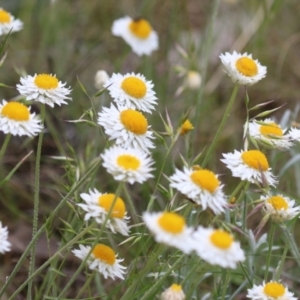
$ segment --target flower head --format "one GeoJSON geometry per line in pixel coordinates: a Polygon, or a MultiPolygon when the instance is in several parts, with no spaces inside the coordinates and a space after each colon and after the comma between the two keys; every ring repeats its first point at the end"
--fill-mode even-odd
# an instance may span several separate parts
{"type": "Polygon", "coordinates": [[[57,79],[55,75],[47,74],[42,74],[36,75],[36,73],[33,77],[29,75],[25,77],[20,79],[21,84],[17,84],[17,88],[21,95],[25,96],[27,100],[32,100],[47,104],[52,107],[56,104],[60,106],[62,104],[67,104],[66,100],[72,99],[66,95],[70,94],[71,89],[65,87],[66,83],[63,83],[57,79]]]}
{"type": "Polygon", "coordinates": [[[190,131],[194,129],[193,125],[188,119],[186,120],[185,120],[181,126],[180,130],[180,134],[183,135],[184,135],[190,131]]]}
{"type": "Polygon", "coordinates": [[[266,119],[263,121],[254,121],[249,123],[249,135],[263,145],[268,147],[282,149],[282,150],[291,148],[294,144],[289,134],[285,134],[285,130],[283,130],[280,126],[270,119],[266,119]]]}
{"type": "Polygon", "coordinates": [[[179,191],[197,204],[202,206],[203,209],[211,208],[215,214],[219,214],[224,211],[227,203],[226,198],[222,190],[223,186],[219,181],[217,176],[212,172],[206,169],[195,170],[192,168],[187,168],[185,166],[183,171],[176,169],[176,172],[170,178],[171,181],[170,186],[177,189],[179,191]]]}
{"type": "Polygon", "coordinates": [[[155,239],[158,243],[162,243],[167,245],[172,246],[186,253],[190,253],[193,248],[193,242],[191,238],[191,233],[193,229],[188,227],[187,226],[184,218],[177,213],[169,212],[160,212],[156,213],[144,212],[143,217],[145,224],[148,228],[153,234],[155,239]]]}
{"type": "Polygon", "coordinates": [[[0,9],[0,35],[4,35],[9,33],[10,31],[13,32],[20,31],[23,27],[23,22],[18,19],[16,19],[8,12],[1,8],[0,9]]]}
{"type": "Polygon", "coordinates": [[[185,300],[186,298],[181,286],[182,285],[175,284],[173,284],[161,294],[160,299],[163,300],[185,300]]]}
{"type": "Polygon", "coordinates": [[[3,227],[1,221],[0,224],[0,253],[3,254],[10,251],[11,244],[10,243],[8,240],[8,232],[7,227],[3,227]]]}
{"type": "Polygon", "coordinates": [[[98,72],[97,70],[94,80],[94,86],[99,90],[101,90],[106,82],[108,79],[109,81],[109,77],[106,71],[104,70],[99,70],[98,72]]]}
{"type": "Polygon", "coordinates": [[[230,268],[235,269],[238,262],[244,261],[245,259],[244,253],[240,246],[239,242],[235,241],[233,236],[229,233],[220,229],[204,228],[200,226],[192,235],[195,242],[195,250],[198,256],[202,259],[213,265],[217,265],[226,268],[230,268]]]}
{"type": "Polygon", "coordinates": [[[146,153],[139,149],[135,148],[131,148],[125,149],[118,146],[114,146],[105,150],[105,152],[101,156],[103,160],[103,165],[107,170],[108,173],[112,174],[115,180],[120,181],[129,182],[131,185],[135,182],[142,183],[153,176],[150,172],[154,170],[151,166],[154,162],[146,153]]]}
{"type": "Polygon", "coordinates": [[[185,83],[187,87],[188,88],[192,90],[196,90],[200,88],[202,80],[201,76],[199,72],[190,70],[190,71],[187,72],[186,77],[186,81],[185,83]]]}
{"type": "Polygon", "coordinates": [[[235,150],[234,153],[223,154],[225,159],[221,159],[222,162],[226,164],[228,168],[232,171],[232,175],[235,177],[239,177],[243,180],[246,180],[252,183],[258,184],[259,183],[264,185],[266,184],[274,186],[277,182],[273,174],[271,173],[268,161],[265,155],[259,150],[239,151],[235,150]]]}
{"type": "Polygon", "coordinates": [[[269,214],[273,221],[280,222],[289,220],[293,218],[299,214],[300,212],[300,207],[298,206],[294,207],[295,203],[295,200],[292,200],[288,197],[278,194],[280,195],[268,196],[261,196],[261,201],[262,199],[265,203],[264,208],[266,214],[269,214]]]}
{"type": "Polygon", "coordinates": [[[90,218],[94,218],[97,223],[102,224],[105,220],[110,210],[112,209],[111,213],[106,223],[106,227],[110,229],[114,233],[118,232],[123,235],[128,236],[129,229],[127,223],[129,217],[125,216],[127,215],[126,208],[124,201],[118,196],[115,200],[116,195],[114,194],[101,193],[96,189],[88,191],[90,193],[83,193],[79,196],[84,200],[85,204],[81,203],[77,204],[86,212],[84,219],[86,221],[90,219],[90,218]],[[115,201],[113,208],[111,208],[114,201],[115,201]]]}
{"type": "Polygon", "coordinates": [[[126,107],[131,108],[135,108],[142,111],[150,113],[154,108],[155,105],[157,105],[157,99],[153,90],[153,85],[151,81],[147,81],[143,75],[131,73],[125,75],[117,74],[113,74],[111,78],[106,82],[104,86],[108,89],[111,96],[115,102],[126,107]]]}
{"type": "Polygon", "coordinates": [[[129,46],[131,47],[133,52],[140,56],[145,54],[146,55],[150,55],[153,51],[158,49],[158,37],[156,32],[152,28],[151,24],[146,20],[141,18],[133,19],[127,16],[114,21],[112,28],[113,35],[122,37],[129,46]]]}
{"type": "Polygon", "coordinates": [[[253,85],[266,76],[267,71],[266,67],[261,65],[258,61],[253,59],[251,54],[243,53],[245,54],[240,54],[234,51],[232,54],[228,53],[222,54],[220,56],[221,61],[225,68],[226,73],[230,76],[233,82],[242,85],[253,85]]]}
{"type": "Polygon", "coordinates": [[[269,281],[271,282],[265,283],[264,281],[262,285],[255,285],[250,289],[248,289],[247,299],[248,298],[249,298],[253,300],[295,300],[299,299],[293,296],[294,294],[288,291],[288,289],[282,284],[278,282],[274,281],[269,281]]]}
{"type": "MultiPolygon", "coordinates": [[[[103,275],[106,280],[109,277],[113,279],[117,277],[124,280],[124,276],[126,268],[119,263],[123,261],[123,259],[117,259],[117,255],[115,253],[113,249],[106,245],[102,244],[97,244],[93,249],[90,255],[87,260],[88,265],[91,270],[96,270],[103,275]]],[[[91,250],[90,246],[79,245],[80,249],[76,249],[72,250],[75,256],[83,260],[87,257],[91,250]]]]}
{"type": "Polygon", "coordinates": [[[0,105],[0,131],[2,131],[6,134],[9,134],[22,136],[24,135],[32,137],[42,131],[43,127],[41,124],[41,120],[36,117],[35,113],[30,113],[30,106],[29,108],[23,104],[19,102],[6,102],[4,99],[0,105]]]}
{"type": "Polygon", "coordinates": [[[104,107],[99,114],[98,120],[98,124],[104,127],[105,133],[110,136],[110,140],[115,140],[117,145],[127,148],[133,147],[134,148],[140,148],[146,152],[150,152],[148,148],[154,148],[154,144],[149,140],[154,138],[151,131],[147,130],[149,129],[148,122],[146,118],[141,112],[121,106],[116,107],[112,104],[110,108],[104,107]]]}

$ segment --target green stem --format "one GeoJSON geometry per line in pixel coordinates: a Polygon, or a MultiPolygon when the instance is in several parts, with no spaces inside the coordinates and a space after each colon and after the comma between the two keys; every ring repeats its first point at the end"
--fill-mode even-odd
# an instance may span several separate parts
{"type": "Polygon", "coordinates": [[[281,258],[280,263],[273,277],[274,280],[279,281],[280,279],[283,268],[285,261],[288,250],[288,248],[289,248],[287,244],[285,244],[284,250],[282,255],[281,258]]]}
{"type": "Polygon", "coordinates": [[[1,161],[3,156],[5,152],[11,137],[11,134],[7,134],[5,138],[4,142],[0,151],[0,161],[1,161]]]}
{"type": "Polygon", "coordinates": [[[265,272],[264,279],[267,283],[268,280],[268,276],[271,259],[272,253],[273,242],[275,229],[274,223],[272,222],[270,231],[269,236],[269,247],[267,261],[266,268],[265,272]]]}
{"type": "Polygon", "coordinates": [[[201,165],[202,168],[205,168],[212,154],[219,139],[220,135],[223,130],[227,120],[230,115],[230,112],[232,108],[234,102],[236,98],[237,93],[239,86],[238,84],[235,84],[232,94],[224,114],[219,127],[213,141],[210,146],[207,152],[204,160],[202,164],[201,165]]]}
{"type": "MultiPolygon", "coordinates": [[[[41,153],[43,137],[43,130],[42,130],[39,135],[36,158],[35,175],[34,199],[33,225],[32,234],[32,238],[33,240],[37,232],[38,222],[39,203],[40,185],[40,169],[41,153]]],[[[30,277],[34,270],[35,262],[35,257],[36,243],[34,243],[32,248],[31,250],[30,259],[29,272],[28,276],[30,277]]],[[[30,281],[28,285],[28,290],[27,299],[30,300],[32,299],[32,281],[30,281]]],[[[41,117],[42,123],[44,123],[45,113],[45,105],[44,103],[41,107],[41,117]]]]}

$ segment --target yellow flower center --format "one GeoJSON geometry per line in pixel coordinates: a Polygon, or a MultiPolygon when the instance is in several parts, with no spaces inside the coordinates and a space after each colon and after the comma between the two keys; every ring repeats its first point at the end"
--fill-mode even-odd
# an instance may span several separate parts
{"type": "Polygon", "coordinates": [[[41,74],[37,75],[34,81],[34,82],[36,85],[38,87],[42,89],[48,90],[49,89],[54,89],[58,87],[58,79],[54,76],[46,74],[41,74]]]}
{"type": "Polygon", "coordinates": [[[236,67],[239,72],[243,75],[248,77],[252,77],[258,74],[258,68],[256,62],[252,59],[248,57],[240,57],[236,62],[236,67]]]}
{"type": "Polygon", "coordinates": [[[137,37],[141,39],[147,39],[150,34],[152,30],[152,28],[149,22],[143,19],[135,19],[137,20],[133,20],[129,25],[129,28],[132,33],[133,34],[137,37]]]}
{"type": "Polygon", "coordinates": [[[288,206],[288,204],[284,198],[280,196],[274,196],[270,198],[266,201],[269,203],[277,210],[281,210],[282,209],[287,210],[288,206]]]}
{"type": "Polygon", "coordinates": [[[265,283],[264,292],[268,297],[273,297],[271,298],[277,299],[279,297],[283,296],[285,292],[285,288],[282,284],[275,282],[270,282],[266,284],[265,283]]]}
{"type": "Polygon", "coordinates": [[[220,183],[219,181],[214,173],[210,171],[205,169],[200,169],[202,170],[197,170],[192,173],[191,173],[190,177],[193,182],[201,188],[206,190],[213,194],[215,190],[216,190],[220,183]]]}
{"type": "Polygon", "coordinates": [[[147,130],[148,124],[147,120],[142,113],[139,112],[134,110],[129,109],[122,111],[120,114],[120,120],[127,130],[133,132],[134,134],[141,135],[145,134],[147,130]]]}
{"type": "Polygon", "coordinates": [[[180,134],[183,135],[190,131],[190,130],[194,129],[194,128],[191,122],[188,119],[182,124],[180,134]]]}
{"type": "MultiPolygon", "coordinates": [[[[124,218],[126,209],[124,202],[121,198],[118,197],[115,202],[115,203],[111,212],[111,217],[116,218],[120,218],[120,219],[124,218]]],[[[106,212],[109,212],[116,196],[114,195],[116,194],[104,194],[98,198],[98,205],[105,209],[106,212]]]]}
{"type": "Polygon", "coordinates": [[[145,83],[140,79],[136,77],[131,76],[124,79],[121,85],[121,87],[128,95],[138,99],[142,98],[146,95],[147,89],[147,87],[145,83]]]}
{"type": "Polygon", "coordinates": [[[172,290],[175,292],[180,292],[182,289],[181,285],[176,284],[172,284],[170,288],[172,290]]]}
{"type": "Polygon", "coordinates": [[[2,109],[1,112],[2,115],[12,120],[17,121],[28,121],[30,117],[30,113],[28,108],[24,105],[22,103],[16,102],[10,102],[6,104],[5,104],[2,109]]]}
{"type": "Polygon", "coordinates": [[[112,248],[103,244],[98,244],[93,248],[92,253],[94,256],[96,258],[112,266],[115,263],[116,259],[115,253],[112,248]]]}
{"type": "Polygon", "coordinates": [[[11,21],[11,17],[10,14],[6,11],[2,9],[0,9],[0,23],[9,23],[11,21]]]}
{"type": "Polygon", "coordinates": [[[232,245],[233,241],[233,237],[228,233],[222,230],[216,230],[211,234],[210,238],[211,242],[217,247],[225,250],[226,249],[227,249],[232,245]]]}
{"type": "Polygon", "coordinates": [[[173,234],[177,234],[181,233],[184,229],[185,225],[185,222],[184,218],[176,213],[168,212],[166,212],[161,215],[158,220],[159,226],[166,231],[173,234]]]}
{"type": "Polygon", "coordinates": [[[266,157],[261,151],[257,150],[250,150],[242,153],[241,157],[244,163],[246,164],[250,167],[259,171],[267,171],[269,167],[269,165],[266,157]]]}
{"type": "Polygon", "coordinates": [[[120,155],[117,159],[117,163],[118,165],[126,170],[136,170],[139,168],[140,164],[141,163],[139,159],[134,156],[126,154],[122,155],[120,155]]]}
{"type": "Polygon", "coordinates": [[[279,125],[278,125],[275,123],[268,123],[270,124],[261,125],[260,128],[260,132],[261,134],[266,136],[271,135],[281,137],[283,134],[283,132],[279,125]]]}

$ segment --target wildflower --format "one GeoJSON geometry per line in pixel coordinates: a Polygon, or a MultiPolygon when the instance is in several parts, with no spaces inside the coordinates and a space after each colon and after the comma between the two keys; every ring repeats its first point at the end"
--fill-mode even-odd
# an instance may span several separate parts
{"type": "Polygon", "coordinates": [[[114,201],[116,202],[113,207],[110,215],[107,221],[106,226],[108,228],[114,233],[118,232],[123,235],[128,236],[129,229],[127,223],[129,217],[125,216],[127,215],[126,208],[124,201],[119,197],[115,200],[116,195],[111,193],[107,194],[107,193],[102,194],[96,189],[88,191],[90,193],[83,193],[79,195],[85,202],[85,204],[80,203],[76,205],[81,207],[86,212],[84,220],[86,221],[91,218],[95,219],[97,223],[101,224],[105,221],[114,201]]]}
{"type": "Polygon", "coordinates": [[[190,131],[194,129],[193,125],[187,118],[187,121],[186,119],[182,125],[181,124],[180,133],[182,135],[184,135],[190,131]]]}
{"type": "Polygon", "coordinates": [[[106,71],[104,70],[98,70],[96,74],[94,80],[94,87],[95,85],[96,89],[101,90],[106,82],[109,80],[109,77],[106,71]]]}
{"type": "Polygon", "coordinates": [[[186,298],[181,286],[182,285],[175,284],[173,284],[161,294],[160,299],[163,300],[185,300],[186,298]]]}
{"type": "Polygon", "coordinates": [[[289,135],[291,139],[295,142],[300,142],[300,129],[299,129],[292,127],[289,132],[289,135]]]}
{"type": "Polygon", "coordinates": [[[169,212],[156,212],[158,213],[143,212],[143,219],[145,223],[148,228],[153,234],[156,242],[165,244],[176,248],[186,253],[191,253],[193,246],[193,242],[191,238],[191,233],[193,229],[186,226],[185,219],[177,213],[169,212]]]}
{"type": "Polygon", "coordinates": [[[150,172],[154,170],[151,166],[154,162],[146,153],[139,149],[135,148],[131,148],[125,149],[118,146],[114,146],[105,150],[105,151],[101,156],[103,160],[103,165],[107,170],[108,173],[112,174],[115,180],[120,181],[129,182],[131,185],[135,182],[142,183],[153,176],[150,172]]]}
{"type": "Polygon", "coordinates": [[[276,195],[272,196],[261,196],[261,200],[265,201],[265,203],[264,207],[265,213],[270,215],[273,221],[277,221],[278,222],[290,220],[300,213],[300,207],[298,206],[294,207],[295,203],[295,200],[292,200],[288,197],[286,197],[282,195],[276,195]]]}
{"type": "Polygon", "coordinates": [[[187,88],[191,89],[192,90],[196,90],[200,88],[202,80],[200,73],[196,71],[188,71],[186,75],[186,84],[187,88]]]}
{"type": "Polygon", "coordinates": [[[8,12],[1,8],[0,9],[0,35],[4,35],[9,33],[10,31],[13,32],[20,31],[23,27],[23,22],[18,19],[16,19],[8,12]]]}
{"type": "Polygon", "coordinates": [[[98,124],[103,126],[106,134],[110,136],[110,140],[115,140],[117,145],[127,148],[133,147],[134,148],[140,148],[146,152],[149,152],[148,148],[154,148],[154,144],[149,140],[154,138],[151,131],[149,131],[148,121],[142,113],[137,111],[133,109],[129,109],[125,107],[121,106],[116,107],[112,104],[110,108],[103,108],[99,115],[98,120],[98,124]]]}
{"type": "Polygon", "coordinates": [[[204,228],[199,226],[192,236],[195,242],[196,247],[194,249],[199,257],[212,265],[216,265],[220,266],[224,268],[230,268],[235,269],[238,262],[244,261],[245,259],[244,253],[240,246],[239,242],[235,241],[233,236],[229,233],[220,229],[204,228]]]}
{"type": "Polygon", "coordinates": [[[50,74],[42,74],[36,75],[36,73],[33,77],[29,75],[25,77],[20,79],[21,84],[17,84],[17,88],[21,95],[25,96],[27,100],[32,100],[47,104],[53,108],[55,104],[59,105],[68,103],[64,100],[70,100],[71,98],[66,96],[71,92],[71,88],[65,88],[66,83],[63,83],[57,79],[55,75],[50,74]]]}
{"type": "Polygon", "coordinates": [[[221,159],[222,162],[226,164],[228,168],[232,171],[232,175],[235,177],[239,177],[243,180],[246,180],[252,183],[259,183],[264,185],[268,184],[274,187],[277,182],[274,176],[270,170],[268,161],[265,155],[259,150],[239,151],[235,150],[234,153],[223,154],[225,159],[221,159]]]}
{"type": "Polygon", "coordinates": [[[10,251],[11,244],[10,243],[8,240],[8,232],[7,227],[3,227],[1,221],[0,224],[0,253],[3,254],[10,251]]]}
{"type": "Polygon", "coordinates": [[[206,169],[198,169],[188,168],[184,167],[183,171],[176,169],[175,173],[170,178],[171,181],[170,186],[177,189],[179,191],[197,204],[202,206],[203,209],[211,208],[215,214],[219,214],[224,211],[224,207],[227,205],[226,198],[222,190],[223,186],[220,183],[217,176],[213,172],[206,169]]]}
{"type": "Polygon", "coordinates": [[[280,126],[270,119],[266,119],[262,122],[254,121],[249,123],[249,135],[256,140],[265,146],[268,146],[274,148],[283,149],[287,149],[293,146],[294,143],[291,139],[289,134],[285,134],[285,130],[283,130],[280,126]]]}
{"type": "Polygon", "coordinates": [[[153,90],[153,85],[151,81],[147,81],[145,77],[141,74],[127,73],[126,75],[116,74],[114,73],[110,79],[106,82],[104,86],[108,89],[111,96],[114,100],[118,104],[125,106],[129,108],[135,108],[142,111],[151,113],[150,112],[154,109],[154,105],[157,105],[155,94],[153,90]]]}
{"type": "Polygon", "coordinates": [[[233,54],[227,53],[219,55],[221,60],[225,68],[226,73],[231,77],[232,81],[241,85],[253,85],[266,76],[267,71],[266,67],[261,65],[258,61],[253,59],[251,54],[243,53],[245,54],[240,54],[234,51],[233,54]]]}
{"type": "MultiPolygon", "coordinates": [[[[113,279],[117,278],[124,279],[124,275],[126,268],[119,263],[125,259],[117,259],[117,255],[115,253],[113,249],[106,245],[102,244],[97,244],[93,249],[90,255],[87,260],[88,265],[91,270],[96,270],[103,275],[106,280],[109,277],[113,279]]],[[[79,245],[80,249],[76,249],[72,250],[75,256],[83,260],[85,260],[91,250],[90,246],[79,245]]]]}
{"type": "Polygon", "coordinates": [[[294,294],[288,291],[288,289],[282,284],[278,282],[274,281],[269,281],[271,282],[265,283],[264,281],[262,285],[255,285],[250,289],[248,289],[248,291],[247,298],[251,298],[253,300],[296,300],[299,298],[293,297],[294,294]]]}
{"type": "Polygon", "coordinates": [[[2,131],[6,134],[18,135],[21,136],[25,135],[30,137],[36,135],[41,131],[42,131],[43,127],[40,123],[41,121],[36,117],[35,113],[30,114],[30,106],[29,108],[23,104],[18,102],[6,102],[4,99],[0,105],[0,131],[2,131]]]}
{"type": "Polygon", "coordinates": [[[144,54],[149,56],[153,51],[158,49],[158,37],[156,32],[152,28],[150,23],[144,19],[140,18],[133,19],[127,16],[114,21],[112,28],[113,35],[118,36],[123,38],[127,44],[131,47],[133,52],[140,56],[144,54]]]}

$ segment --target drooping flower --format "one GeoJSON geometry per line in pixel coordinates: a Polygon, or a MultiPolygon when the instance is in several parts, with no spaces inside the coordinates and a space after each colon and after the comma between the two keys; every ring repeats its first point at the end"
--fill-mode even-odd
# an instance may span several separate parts
{"type": "Polygon", "coordinates": [[[154,176],[151,173],[154,169],[151,167],[154,163],[150,156],[141,150],[136,148],[131,148],[125,149],[121,147],[117,146],[113,146],[110,148],[105,150],[105,151],[101,156],[103,160],[103,166],[108,170],[106,171],[113,176],[115,180],[120,181],[128,182],[132,184],[136,182],[141,183],[154,176]]]}
{"type": "Polygon", "coordinates": [[[233,82],[242,85],[253,85],[266,76],[267,71],[266,67],[261,65],[258,61],[253,59],[251,54],[243,53],[245,54],[240,54],[234,51],[232,54],[228,53],[222,54],[220,56],[221,61],[225,68],[226,73],[230,76],[233,82]]]}
{"type": "Polygon", "coordinates": [[[68,103],[64,100],[72,100],[67,96],[71,93],[71,89],[65,87],[66,83],[63,83],[57,79],[55,75],[49,74],[42,74],[36,75],[32,76],[29,75],[25,77],[20,79],[21,84],[17,84],[17,88],[21,95],[23,95],[28,100],[32,100],[47,104],[53,108],[55,104],[59,105],[68,103]]]}
{"type": "MultiPolygon", "coordinates": [[[[106,280],[109,277],[113,279],[117,278],[124,279],[124,276],[126,268],[119,263],[123,261],[123,259],[117,259],[117,256],[112,248],[106,245],[100,243],[95,246],[92,251],[87,260],[87,264],[91,270],[95,270],[102,274],[106,280]]],[[[87,257],[91,250],[91,246],[85,246],[80,244],[78,249],[71,250],[75,256],[83,260],[87,257]]]]}
{"type": "Polygon", "coordinates": [[[235,269],[238,262],[241,262],[245,260],[244,252],[240,247],[239,242],[236,242],[231,234],[221,229],[205,228],[199,226],[196,231],[193,232],[192,236],[195,242],[195,249],[194,249],[199,257],[212,265],[216,265],[220,266],[224,268],[230,268],[235,269]]]}
{"type": "Polygon", "coordinates": [[[213,172],[206,169],[196,169],[184,167],[183,172],[176,168],[176,172],[170,178],[171,181],[170,186],[177,189],[180,192],[186,196],[197,204],[202,206],[203,210],[210,208],[217,214],[223,213],[227,204],[226,198],[222,190],[223,186],[218,179],[218,178],[213,172]]]}
{"type": "Polygon", "coordinates": [[[34,113],[30,113],[30,106],[29,108],[23,104],[19,102],[8,102],[4,100],[0,104],[0,131],[2,131],[6,134],[10,134],[15,135],[22,136],[24,135],[32,137],[32,136],[36,135],[43,130],[43,126],[41,125],[41,121],[34,113]]]}
{"type": "Polygon", "coordinates": [[[154,90],[153,89],[153,85],[151,81],[147,81],[145,77],[141,74],[127,73],[126,75],[116,74],[114,73],[110,79],[106,82],[104,86],[108,89],[111,96],[117,104],[130,108],[137,109],[146,112],[151,113],[157,103],[154,90]]]}
{"type": "Polygon", "coordinates": [[[2,224],[2,222],[0,222],[0,253],[3,254],[6,252],[9,252],[11,247],[11,243],[8,240],[8,232],[7,227],[3,227],[2,224]]]}
{"type": "Polygon", "coordinates": [[[148,148],[154,148],[154,144],[149,140],[154,138],[151,131],[147,130],[149,129],[148,122],[146,118],[141,112],[121,106],[116,107],[113,105],[109,108],[104,107],[100,113],[98,119],[98,124],[104,127],[105,133],[110,136],[110,140],[115,140],[116,144],[124,148],[139,148],[146,152],[150,152],[148,148]]]}
{"type": "Polygon", "coordinates": [[[191,234],[193,230],[187,226],[184,218],[180,215],[176,213],[170,212],[156,212],[158,213],[143,212],[143,219],[145,224],[154,236],[154,238],[158,243],[162,243],[176,248],[180,250],[185,253],[190,253],[193,248],[193,242],[191,238],[191,234]]]}
{"type": "Polygon", "coordinates": [[[268,161],[266,157],[262,152],[258,150],[240,151],[235,150],[234,153],[223,154],[224,159],[221,159],[222,162],[226,164],[228,168],[232,171],[232,176],[241,178],[242,180],[246,180],[252,183],[258,184],[275,186],[277,182],[274,176],[271,172],[268,161]]]}
{"type": "Polygon", "coordinates": [[[23,30],[23,22],[18,19],[17,19],[8,12],[6,11],[2,8],[0,8],[0,35],[4,35],[9,33],[10,31],[13,32],[20,31],[22,28],[23,30]]]}
{"type": "Polygon", "coordinates": [[[161,294],[160,299],[163,300],[185,300],[186,298],[185,294],[182,289],[181,285],[177,284],[173,284],[161,294]]]}
{"type": "Polygon", "coordinates": [[[111,213],[106,223],[106,227],[110,229],[114,233],[118,232],[123,235],[128,236],[129,229],[127,224],[129,217],[127,217],[126,207],[124,202],[119,196],[115,200],[116,195],[111,193],[107,194],[107,193],[102,194],[96,189],[88,191],[90,193],[81,193],[80,196],[85,202],[85,204],[81,203],[77,204],[79,206],[86,212],[84,220],[86,221],[90,219],[90,218],[94,218],[97,223],[102,224],[105,220],[110,210],[112,209],[111,213]],[[115,201],[113,208],[111,208],[114,201],[115,201]]]}
{"type": "Polygon", "coordinates": [[[158,43],[159,45],[157,33],[153,30],[151,24],[147,20],[140,18],[133,19],[126,15],[125,17],[115,20],[112,27],[112,31],[113,35],[118,36],[123,38],[127,44],[131,47],[133,52],[140,56],[145,54],[146,55],[150,55],[154,51],[158,49],[158,43]]]}
{"type": "Polygon", "coordinates": [[[278,282],[274,281],[269,281],[271,282],[265,283],[264,281],[262,285],[255,285],[250,289],[248,289],[247,299],[248,298],[249,298],[253,300],[295,300],[299,299],[293,296],[294,294],[288,291],[288,289],[282,284],[278,282]]]}

